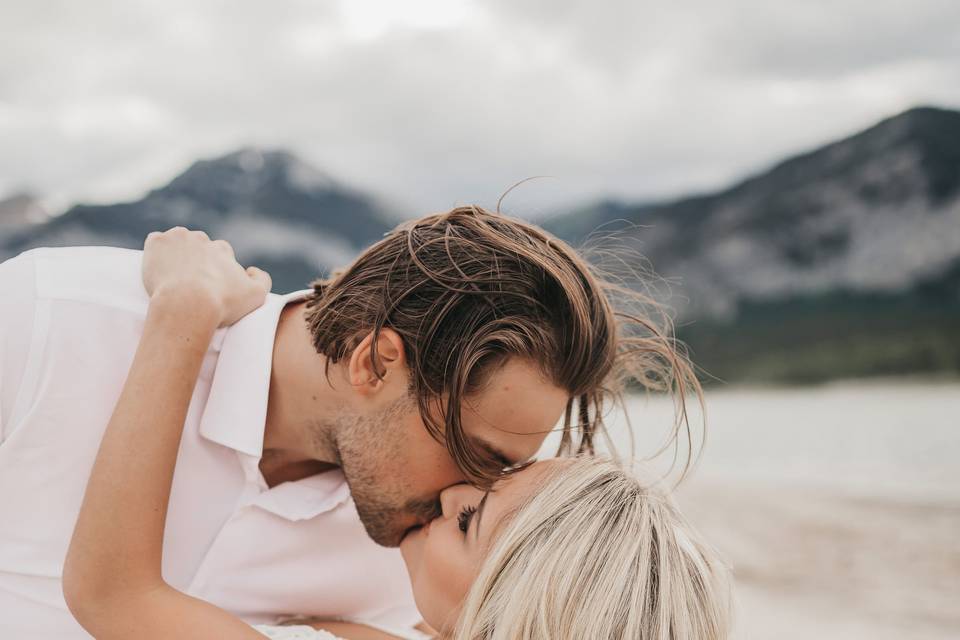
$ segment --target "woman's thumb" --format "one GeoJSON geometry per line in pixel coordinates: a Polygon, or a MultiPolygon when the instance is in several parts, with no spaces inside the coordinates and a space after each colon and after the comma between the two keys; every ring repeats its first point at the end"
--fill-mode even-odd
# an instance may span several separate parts
{"type": "Polygon", "coordinates": [[[253,282],[254,281],[262,291],[264,295],[270,292],[272,285],[272,278],[267,272],[257,267],[251,266],[246,268],[246,272],[253,282]]]}

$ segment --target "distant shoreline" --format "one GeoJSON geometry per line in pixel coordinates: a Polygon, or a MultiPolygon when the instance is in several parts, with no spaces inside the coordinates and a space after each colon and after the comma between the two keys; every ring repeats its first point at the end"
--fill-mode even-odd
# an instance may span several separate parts
{"type": "MultiPolygon", "coordinates": [[[[924,386],[945,386],[960,385],[960,374],[949,372],[931,373],[903,374],[834,378],[826,378],[822,380],[789,382],[780,380],[765,381],[745,380],[735,380],[730,382],[711,380],[701,380],[706,393],[712,394],[717,392],[734,391],[757,391],[774,390],[778,391],[805,390],[838,387],[876,387],[893,385],[924,386]]],[[[632,385],[627,391],[628,397],[639,397],[645,395],[647,391],[632,385]]]]}
{"type": "Polygon", "coordinates": [[[727,390],[781,390],[838,387],[851,387],[884,386],[892,384],[900,385],[933,386],[948,386],[960,384],[960,375],[952,372],[941,372],[939,373],[928,373],[885,375],[868,376],[844,378],[828,378],[817,381],[801,381],[795,382],[773,381],[768,382],[754,381],[737,381],[727,382],[705,381],[704,386],[708,392],[727,390]]]}

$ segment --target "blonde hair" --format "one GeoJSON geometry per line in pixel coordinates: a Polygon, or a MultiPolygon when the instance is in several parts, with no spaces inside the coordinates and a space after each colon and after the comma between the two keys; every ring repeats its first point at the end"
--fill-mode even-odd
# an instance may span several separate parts
{"type": "Polygon", "coordinates": [[[716,553],[698,538],[666,493],[642,483],[635,475],[610,459],[580,457],[559,463],[502,528],[464,602],[452,639],[457,640],[711,640],[727,638],[730,624],[729,572],[716,553]]]}

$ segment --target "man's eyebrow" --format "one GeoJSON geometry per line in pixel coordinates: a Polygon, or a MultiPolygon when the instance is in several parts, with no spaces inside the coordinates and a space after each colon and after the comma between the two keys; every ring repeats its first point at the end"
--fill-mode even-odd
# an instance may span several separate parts
{"type": "Polygon", "coordinates": [[[476,524],[475,529],[475,539],[478,540],[479,536],[481,520],[487,500],[490,493],[488,490],[484,495],[478,505],[476,514],[474,519],[476,524]]]}

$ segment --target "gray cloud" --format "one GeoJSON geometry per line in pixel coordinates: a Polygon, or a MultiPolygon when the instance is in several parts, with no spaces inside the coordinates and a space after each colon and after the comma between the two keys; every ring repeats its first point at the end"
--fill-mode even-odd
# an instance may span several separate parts
{"type": "Polygon", "coordinates": [[[491,204],[508,185],[527,176],[549,174],[557,179],[532,183],[510,197],[510,209],[536,211],[601,195],[637,198],[715,186],[788,154],[845,134],[919,102],[960,106],[960,57],[955,25],[960,23],[960,4],[945,1],[773,3],[747,0],[726,3],[678,2],[653,7],[630,1],[538,0],[446,3],[463,9],[464,18],[419,22],[392,11],[395,19],[366,22],[335,4],[288,0],[268,3],[134,1],[108,4],[0,0],[0,192],[25,185],[64,203],[77,199],[109,200],[133,196],[168,179],[192,159],[249,144],[289,147],[339,179],[393,198],[407,210],[437,209],[468,200],[491,204]]]}

